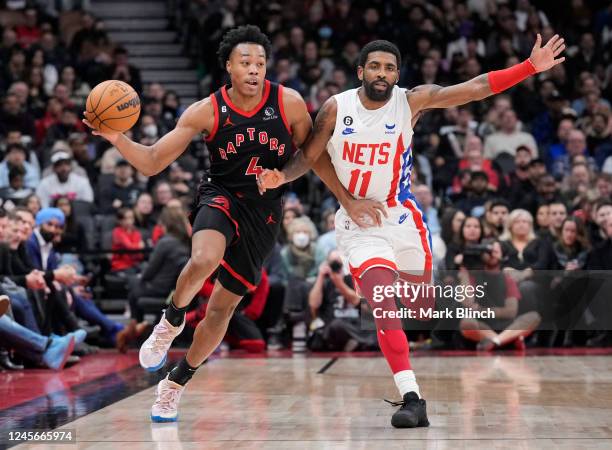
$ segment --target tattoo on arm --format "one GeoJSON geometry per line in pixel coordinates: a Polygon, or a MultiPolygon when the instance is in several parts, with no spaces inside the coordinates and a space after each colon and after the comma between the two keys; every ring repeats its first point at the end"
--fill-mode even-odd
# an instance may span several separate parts
{"type": "Polygon", "coordinates": [[[309,170],[311,166],[306,159],[304,155],[304,152],[301,148],[294,153],[292,157],[283,168],[282,171],[285,176],[286,182],[291,182],[298,178],[304,174],[309,170]]]}
{"type": "Polygon", "coordinates": [[[326,131],[326,123],[329,116],[328,108],[324,105],[320,110],[316,117],[313,129],[301,149],[298,150],[282,169],[286,179],[286,182],[290,182],[305,174],[314,164],[320,155],[321,150],[315,141],[317,141],[323,138],[327,140],[328,136],[325,135],[326,131]]]}

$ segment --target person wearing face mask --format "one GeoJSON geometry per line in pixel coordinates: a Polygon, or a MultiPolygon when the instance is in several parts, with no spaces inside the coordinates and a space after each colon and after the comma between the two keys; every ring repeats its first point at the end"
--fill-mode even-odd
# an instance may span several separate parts
{"type": "Polygon", "coordinates": [[[312,221],[306,215],[293,220],[288,228],[289,242],[281,251],[281,255],[283,259],[287,272],[292,276],[304,280],[313,280],[317,273],[318,266],[324,259],[321,253],[317,253],[316,248],[317,231],[312,221]]]}
{"type": "MultiPolygon", "coordinates": [[[[306,215],[294,219],[287,228],[288,242],[281,250],[281,255],[284,272],[288,275],[287,287],[285,291],[284,308],[287,314],[287,320],[289,324],[303,324],[307,317],[308,294],[316,277],[319,266],[325,259],[325,255],[316,247],[317,232],[314,224],[306,215]]],[[[294,336],[294,348],[295,346],[296,336],[294,336]]],[[[306,336],[300,336],[302,340],[306,336]]]]}

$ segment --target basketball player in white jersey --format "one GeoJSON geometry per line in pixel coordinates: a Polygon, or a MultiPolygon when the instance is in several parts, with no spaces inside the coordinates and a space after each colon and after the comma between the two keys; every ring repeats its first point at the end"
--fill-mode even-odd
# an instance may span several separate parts
{"type": "MultiPolygon", "coordinates": [[[[394,285],[398,277],[413,283],[430,283],[432,264],[430,237],[421,212],[410,191],[410,175],[412,164],[411,142],[414,125],[420,113],[431,108],[443,108],[461,105],[499,93],[538,72],[542,72],[565,60],[558,57],[565,49],[564,40],[555,35],[544,47],[539,34],[530,57],[521,63],[506,69],[490,72],[453,86],[423,85],[407,91],[396,86],[399,79],[400,53],[395,45],[387,41],[372,41],[361,50],[358,71],[361,87],[334,96],[323,105],[316,118],[313,131],[300,151],[296,152],[283,170],[264,171],[257,180],[261,192],[295,179],[313,167],[342,204],[346,195],[382,202],[386,207],[379,227],[361,228],[351,220],[342,208],[336,213],[337,242],[363,295],[372,307],[388,311],[395,309],[395,295],[384,296],[384,287],[394,285]]],[[[426,407],[410,364],[407,338],[398,320],[388,320],[376,318],[379,345],[393,373],[402,401],[397,404],[402,406],[392,417],[392,426],[402,428],[428,426],[426,407]]]]}

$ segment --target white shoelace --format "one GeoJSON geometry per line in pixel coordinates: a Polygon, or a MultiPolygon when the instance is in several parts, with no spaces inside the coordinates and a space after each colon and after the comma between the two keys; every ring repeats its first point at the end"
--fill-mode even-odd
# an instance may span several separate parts
{"type": "Polygon", "coordinates": [[[182,389],[167,386],[166,389],[160,389],[160,393],[158,394],[157,403],[160,409],[166,412],[173,412],[176,408],[176,404],[178,401],[182,391],[182,389]]]}
{"type": "Polygon", "coordinates": [[[152,335],[156,337],[150,342],[150,346],[154,351],[159,352],[166,352],[169,345],[175,337],[170,329],[164,324],[161,322],[155,326],[153,334],[152,335]]]}

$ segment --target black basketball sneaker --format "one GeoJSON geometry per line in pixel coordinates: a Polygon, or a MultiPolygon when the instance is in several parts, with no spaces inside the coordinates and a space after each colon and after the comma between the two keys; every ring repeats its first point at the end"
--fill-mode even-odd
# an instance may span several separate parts
{"type": "Polygon", "coordinates": [[[400,409],[393,414],[391,421],[393,427],[398,428],[428,427],[429,423],[426,411],[426,402],[424,399],[420,399],[415,392],[408,392],[403,396],[403,401],[397,402],[386,401],[394,406],[400,406],[400,409]]]}

